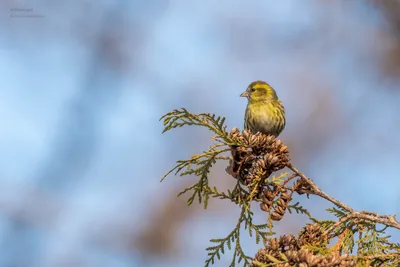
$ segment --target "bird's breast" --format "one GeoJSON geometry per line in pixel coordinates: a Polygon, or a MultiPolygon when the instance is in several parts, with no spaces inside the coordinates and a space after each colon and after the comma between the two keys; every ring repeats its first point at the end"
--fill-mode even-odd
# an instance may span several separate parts
{"type": "Polygon", "coordinates": [[[246,114],[247,120],[246,124],[248,128],[254,132],[261,132],[265,134],[271,134],[276,136],[280,133],[283,128],[285,123],[284,118],[284,114],[271,103],[264,103],[262,104],[249,104],[246,110],[247,116],[246,114]]]}

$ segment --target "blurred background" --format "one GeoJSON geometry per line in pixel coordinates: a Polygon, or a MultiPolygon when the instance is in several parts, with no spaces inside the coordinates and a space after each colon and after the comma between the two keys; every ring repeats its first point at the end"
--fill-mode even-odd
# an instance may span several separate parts
{"type": "MultiPolygon", "coordinates": [[[[400,215],[400,137],[400,0],[344,1],[228,1],[140,0],[24,1],[0,1],[0,266],[12,267],[35,266],[41,267],[92,266],[203,266],[209,239],[225,237],[235,225],[239,209],[227,201],[211,201],[207,210],[200,205],[186,206],[186,197],[176,198],[178,192],[196,181],[195,177],[169,177],[161,184],[159,179],[177,161],[209,148],[211,132],[193,127],[178,129],[162,135],[163,126],[158,120],[166,112],[183,107],[192,112],[210,112],[227,118],[228,127],[242,127],[246,100],[238,96],[252,80],[266,80],[273,86],[286,107],[288,125],[281,137],[289,147],[295,165],[318,183],[323,190],[357,209],[400,215]]],[[[296,233],[307,220],[302,215],[290,215],[276,226],[277,233],[296,233]]],[[[330,204],[316,198],[297,197],[318,219],[331,218],[324,210],[330,204]]],[[[216,164],[211,174],[212,183],[226,189],[232,182],[224,170],[226,165],[216,164]]],[[[246,253],[253,256],[260,247],[254,240],[243,237],[246,253]]],[[[232,257],[229,252],[214,266],[228,266],[232,257]]],[[[264,221],[267,215],[257,211],[257,223],[264,221]]],[[[392,231],[392,240],[399,242],[400,232],[392,231]]]]}

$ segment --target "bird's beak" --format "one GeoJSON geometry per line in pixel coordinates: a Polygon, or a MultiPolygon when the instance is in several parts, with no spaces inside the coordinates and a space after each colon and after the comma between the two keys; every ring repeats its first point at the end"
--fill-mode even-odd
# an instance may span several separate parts
{"type": "Polygon", "coordinates": [[[248,91],[247,90],[243,92],[240,96],[241,97],[248,97],[249,95],[248,91]]]}

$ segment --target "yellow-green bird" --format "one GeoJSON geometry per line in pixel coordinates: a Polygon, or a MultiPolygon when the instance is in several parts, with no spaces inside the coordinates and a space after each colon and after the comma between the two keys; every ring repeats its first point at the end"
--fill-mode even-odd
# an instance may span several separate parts
{"type": "Polygon", "coordinates": [[[284,108],[275,91],[269,84],[263,81],[254,81],[247,88],[240,96],[243,97],[247,97],[248,103],[245,114],[245,121],[244,125],[245,129],[248,129],[254,133],[260,132],[267,135],[273,135],[276,137],[281,133],[285,126],[286,122],[284,108]]]}

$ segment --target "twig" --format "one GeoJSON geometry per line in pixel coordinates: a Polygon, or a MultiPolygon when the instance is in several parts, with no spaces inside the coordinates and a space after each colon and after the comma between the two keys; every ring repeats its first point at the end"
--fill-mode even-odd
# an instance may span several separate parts
{"type": "Polygon", "coordinates": [[[331,227],[327,230],[331,231],[347,220],[355,218],[360,220],[369,221],[386,225],[395,228],[400,229],[400,224],[393,215],[380,215],[376,213],[363,211],[360,212],[353,209],[347,205],[332,197],[327,194],[323,191],[309,178],[302,173],[290,163],[286,166],[308,183],[312,190],[308,193],[312,194],[317,195],[331,202],[341,208],[349,212],[349,214],[336,223],[331,227]]]}
{"type": "Polygon", "coordinates": [[[352,257],[360,259],[371,260],[373,260],[377,258],[390,258],[399,257],[400,255],[400,253],[390,253],[388,254],[375,255],[365,256],[352,256],[352,257]]]}
{"type": "Polygon", "coordinates": [[[297,173],[293,173],[292,175],[287,178],[284,182],[282,186],[284,186],[290,181],[299,175],[297,173]]]}
{"type": "Polygon", "coordinates": [[[311,187],[313,191],[311,192],[314,194],[326,199],[327,200],[331,202],[349,212],[354,212],[354,210],[350,207],[334,198],[330,196],[321,190],[313,181],[298,170],[290,163],[289,163],[287,167],[297,174],[299,176],[305,180],[311,187]]]}

